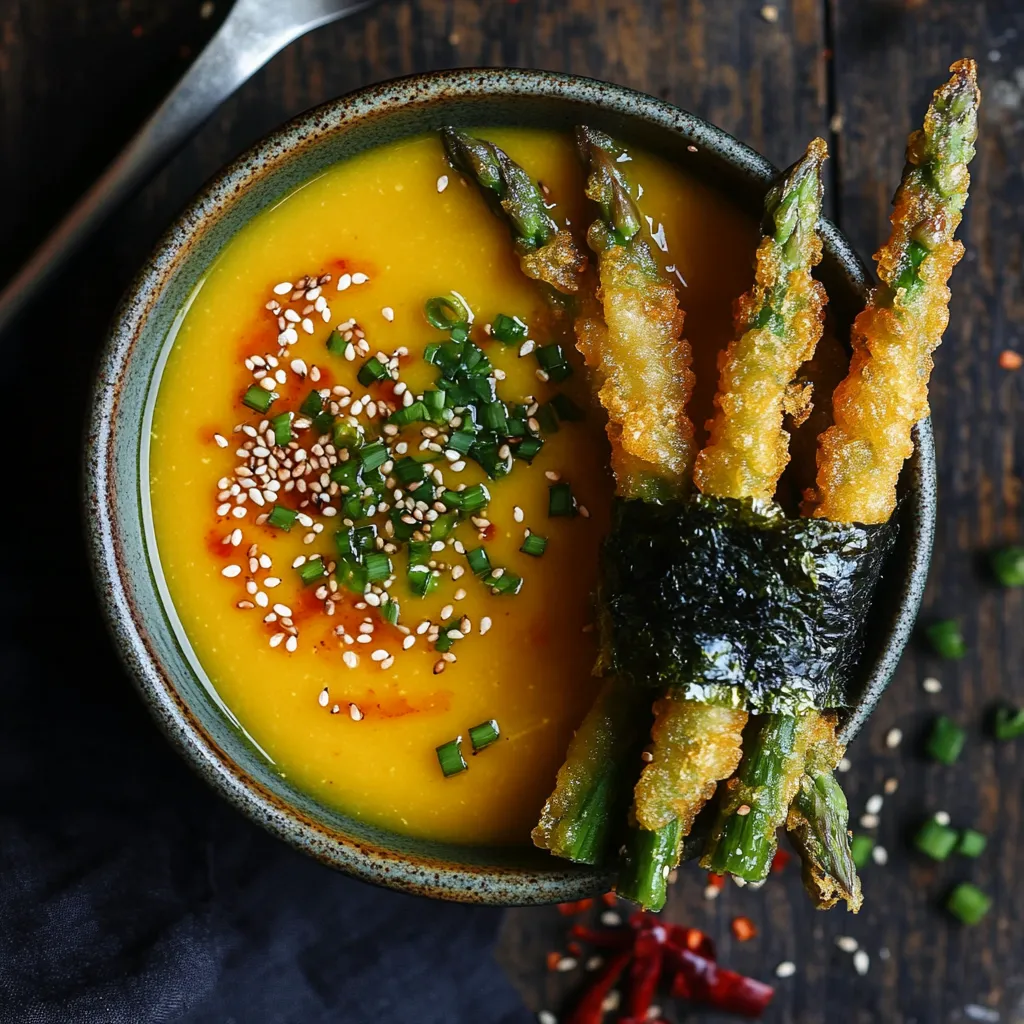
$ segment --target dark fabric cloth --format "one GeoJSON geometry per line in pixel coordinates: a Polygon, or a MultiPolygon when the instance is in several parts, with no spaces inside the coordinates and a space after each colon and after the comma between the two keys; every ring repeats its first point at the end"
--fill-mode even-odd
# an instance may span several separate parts
{"type": "MultiPolygon", "coordinates": [[[[501,911],[435,902],[372,887],[341,876],[288,847],[241,816],[188,770],[150,720],[114,653],[92,592],[79,520],[77,436],[55,417],[18,452],[22,477],[10,504],[0,560],[0,1023],[9,1024],[142,1024],[307,1024],[475,1022],[519,1024],[532,1020],[492,956],[501,911]]],[[[9,397],[8,422],[36,422],[32,396],[42,394],[29,384],[9,397]]],[[[9,370],[34,373],[34,357],[22,347],[9,370]]],[[[84,408],[87,377],[64,393],[84,408]]]]}

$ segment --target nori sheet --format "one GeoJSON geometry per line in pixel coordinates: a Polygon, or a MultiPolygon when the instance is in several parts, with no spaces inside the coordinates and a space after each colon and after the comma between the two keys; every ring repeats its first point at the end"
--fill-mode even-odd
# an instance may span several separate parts
{"type": "Polygon", "coordinates": [[[779,505],[699,495],[683,501],[660,504],[617,499],[611,534],[605,542],[602,622],[604,666],[641,686],[681,688],[687,698],[744,708],[755,713],[795,713],[808,708],[824,709],[845,706],[850,678],[862,651],[864,626],[879,577],[896,534],[895,518],[880,526],[838,524],[822,519],[788,519],[779,505]]]}

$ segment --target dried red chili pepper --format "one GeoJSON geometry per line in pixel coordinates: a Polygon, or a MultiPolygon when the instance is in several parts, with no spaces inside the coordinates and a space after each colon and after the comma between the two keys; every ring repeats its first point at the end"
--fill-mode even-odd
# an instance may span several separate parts
{"type": "Polygon", "coordinates": [[[564,916],[573,916],[584,912],[588,910],[592,907],[594,902],[592,898],[589,898],[571,902],[565,902],[557,904],[558,911],[564,916]]]}
{"type": "Polygon", "coordinates": [[[568,1018],[565,1024],[601,1024],[604,1001],[633,956],[632,949],[618,953],[610,959],[595,981],[582,998],[568,1018]]]}
{"type": "Polygon", "coordinates": [[[771,873],[778,873],[785,869],[786,866],[792,857],[792,854],[782,848],[778,848],[773,858],[770,869],[771,873]]]}
{"type": "Polygon", "coordinates": [[[660,934],[651,930],[639,932],[635,943],[633,959],[630,968],[628,999],[627,1004],[629,1016],[640,1021],[646,1021],[647,1013],[653,1002],[662,971],[663,961],[663,942],[660,934]]]}
{"type": "Polygon", "coordinates": [[[582,925],[574,925],[569,932],[575,938],[599,948],[621,950],[633,947],[635,940],[635,933],[630,928],[605,929],[595,930],[582,925]]]}
{"type": "Polygon", "coordinates": [[[759,1017],[770,1002],[775,990],[770,986],[732,971],[720,968],[712,961],[688,950],[667,946],[664,952],[665,961],[675,970],[671,991],[674,996],[709,1005],[726,1012],[752,1018],[759,1017]]]}

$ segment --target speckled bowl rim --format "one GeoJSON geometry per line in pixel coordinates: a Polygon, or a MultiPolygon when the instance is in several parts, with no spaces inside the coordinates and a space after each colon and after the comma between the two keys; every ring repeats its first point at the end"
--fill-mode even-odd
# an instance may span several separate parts
{"type": "MultiPolygon", "coordinates": [[[[401,890],[466,902],[519,905],[574,899],[608,887],[607,872],[576,867],[556,860],[526,867],[505,863],[458,863],[448,857],[390,849],[386,842],[370,843],[324,828],[247,774],[201,725],[151,645],[146,621],[123,579],[124,546],[113,473],[117,461],[118,413],[122,379],[137,348],[163,342],[145,335],[147,316],[169,280],[188,257],[195,242],[242,192],[298,153],[366,119],[387,117],[412,107],[504,97],[537,101],[565,101],[595,109],[594,117],[618,119],[625,127],[642,122],[646,131],[666,131],[699,148],[709,148],[742,177],[765,185],[777,171],[768,161],[720,129],[664,101],[622,87],[576,76],[524,69],[461,69],[406,77],[374,85],[312,109],[278,129],[214,177],[167,232],[123,299],[101,357],[85,445],[85,497],[91,558],[104,611],[118,649],[142,697],[163,730],[194,768],[235,806],[276,835],[327,864],[365,880],[401,890]]],[[[903,578],[892,583],[892,602],[897,611],[887,625],[888,637],[870,667],[864,689],[872,704],[885,688],[910,637],[924,589],[935,526],[935,466],[931,425],[925,420],[916,427],[916,456],[908,468],[913,477],[909,491],[912,532],[903,578]]],[[[854,290],[864,295],[869,277],[852,247],[832,224],[823,224],[826,251],[854,290]]],[[[851,738],[868,711],[847,720],[843,737],[851,738]]]]}

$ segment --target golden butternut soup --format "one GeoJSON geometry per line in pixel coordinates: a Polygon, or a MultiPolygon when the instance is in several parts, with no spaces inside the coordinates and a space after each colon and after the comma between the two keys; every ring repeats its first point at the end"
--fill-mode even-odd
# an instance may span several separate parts
{"type": "MultiPolygon", "coordinates": [[[[593,405],[568,323],[521,272],[506,226],[446,162],[438,139],[423,137],[382,147],[328,170],[249,223],[227,246],[201,285],[172,341],[153,416],[150,491],[160,561],[179,620],[213,688],[289,782],[348,815],[410,835],[464,843],[526,843],[567,747],[596,690],[593,591],[613,493],[601,412],[593,405]],[[468,452],[473,436],[467,415],[446,422],[435,405],[448,333],[428,323],[424,303],[443,295],[472,312],[467,351],[485,357],[474,369],[477,405],[512,441],[468,452]],[[436,750],[458,736],[467,768],[445,776],[436,750]],[[500,736],[474,753],[470,729],[494,721],[500,736]]],[[[711,190],[654,157],[637,151],[629,168],[656,254],[679,288],[699,375],[713,384],[715,351],[731,336],[731,301],[749,286],[757,227],[711,190]]],[[[544,184],[554,218],[585,230],[588,217],[581,173],[570,138],[539,130],[483,131],[544,184]]],[[[462,767],[454,744],[443,751],[450,769],[462,767]]],[[[488,727],[473,732],[479,745],[493,738],[488,727]]]]}

